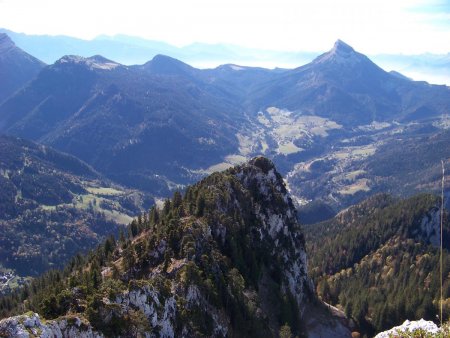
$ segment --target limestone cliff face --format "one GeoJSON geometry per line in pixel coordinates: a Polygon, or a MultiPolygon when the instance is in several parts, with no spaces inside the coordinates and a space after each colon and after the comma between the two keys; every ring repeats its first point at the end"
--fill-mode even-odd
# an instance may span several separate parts
{"type": "Polygon", "coordinates": [[[0,336],[5,337],[27,338],[30,337],[55,338],[70,337],[93,338],[103,338],[104,336],[97,332],[93,331],[91,326],[78,317],[62,318],[57,320],[43,321],[37,313],[27,313],[27,314],[11,317],[0,321],[0,336]]]}
{"type": "Polygon", "coordinates": [[[437,207],[434,207],[427,212],[423,217],[420,224],[420,231],[418,228],[415,233],[417,234],[426,241],[433,245],[433,246],[438,247],[440,242],[440,223],[441,209],[437,207]]]}
{"type": "Polygon", "coordinates": [[[235,175],[246,190],[253,192],[252,200],[253,204],[252,208],[255,212],[258,222],[255,228],[259,234],[259,241],[271,247],[272,263],[280,264],[284,291],[289,290],[296,300],[300,309],[302,309],[304,302],[312,293],[313,286],[307,275],[307,260],[304,237],[297,220],[295,208],[285,186],[281,176],[276,170],[272,163],[264,158],[260,157],[254,159],[247,165],[236,168],[235,175]]]}
{"type": "MultiPolygon", "coordinates": [[[[65,314],[43,324],[35,314],[9,318],[0,322],[0,334],[13,337],[15,332],[30,333],[43,337],[52,336],[64,337],[75,336],[91,337],[102,336],[126,336],[139,333],[146,337],[222,337],[277,336],[280,325],[288,322],[295,334],[302,334],[302,314],[315,298],[312,284],[307,274],[307,260],[303,234],[296,218],[296,212],[280,175],[269,160],[259,157],[245,164],[210,176],[188,189],[183,199],[175,198],[161,210],[150,215],[148,223],[144,223],[140,232],[134,234],[128,241],[116,247],[109,262],[102,262],[101,270],[102,280],[95,290],[86,292],[87,296],[76,295],[76,288],[66,288],[66,292],[73,293],[72,306],[65,314]],[[68,321],[67,315],[76,311],[77,320],[68,321]],[[26,326],[20,318],[26,318],[26,326]]],[[[91,262],[87,266],[97,265],[91,262]]]]}

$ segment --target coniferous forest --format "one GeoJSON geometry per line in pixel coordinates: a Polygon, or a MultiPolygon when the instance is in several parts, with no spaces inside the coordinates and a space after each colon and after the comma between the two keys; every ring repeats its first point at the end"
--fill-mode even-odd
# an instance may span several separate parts
{"type": "MultiPolygon", "coordinates": [[[[440,281],[439,224],[439,216],[439,199],[431,195],[420,195],[404,200],[381,194],[373,197],[342,212],[329,221],[305,227],[306,242],[310,259],[310,275],[315,281],[319,296],[329,304],[341,306],[347,315],[356,321],[361,330],[370,336],[412,318],[423,318],[429,320],[436,320],[439,313],[440,281]]],[[[444,318],[448,318],[450,310],[450,280],[446,277],[450,273],[449,238],[450,223],[447,212],[445,214],[443,244],[444,308],[444,318]]]]}
{"type": "MultiPolygon", "coordinates": [[[[215,36],[214,25],[226,17],[226,36],[245,38],[245,31],[229,33],[237,28],[252,27],[259,36],[251,38],[251,44],[263,41],[264,49],[198,42],[181,47],[136,36],[105,34],[86,40],[72,36],[20,33],[0,27],[0,337],[266,337],[402,337],[395,327],[419,327],[414,337],[450,337],[450,189],[450,94],[447,51],[434,42],[448,40],[448,25],[439,25],[440,36],[433,39],[434,30],[408,38],[409,25],[381,37],[383,29],[422,18],[420,29],[448,15],[436,1],[428,7],[421,1],[368,4],[338,2],[265,2],[259,6],[239,5],[226,15],[230,2],[213,9],[221,0],[207,6],[169,6],[170,16],[148,35],[156,36],[167,21],[177,40],[195,24],[208,17],[208,27],[197,30],[215,36]],[[377,26],[376,39],[355,37],[365,29],[354,29],[355,21],[368,29],[377,26]],[[386,18],[378,25],[385,8],[409,20],[386,18]],[[420,72],[432,66],[432,83],[424,82],[420,72]],[[289,43],[289,52],[271,50],[275,45],[289,43]],[[291,30],[313,17],[308,29],[291,30]],[[403,54],[411,40],[416,54],[403,54]],[[274,67],[259,67],[270,59],[277,62],[274,67]],[[313,35],[331,28],[329,37],[313,35]],[[317,8],[308,15],[306,3],[317,8]],[[325,10],[330,17],[316,21],[325,10]],[[340,38],[354,42],[358,51],[340,38]],[[364,25],[374,17],[377,25],[364,25]],[[339,38],[342,27],[351,28],[339,38]],[[427,49],[439,48],[439,55],[427,49]],[[333,25],[339,17],[342,25],[333,25]]],[[[88,15],[96,14],[95,27],[101,27],[97,14],[118,28],[127,27],[125,14],[132,7],[133,27],[145,28],[160,19],[158,7],[139,11],[131,3],[98,7],[98,3],[46,6],[0,0],[0,21],[40,20],[34,26],[49,26],[57,18],[67,27],[74,17],[90,37],[88,15]],[[120,7],[117,23],[107,13],[120,7]],[[145,13],[145,23],[137,23],[145,13]]]]}
{"type": "MultiPolygon", "coordinates": [[[[62,270],[52,270],[35,279],[22,289],[2,298],[0,304],[2,317],[14,315],[29,311],[37,312],[47,319],[83,317],[96,330],[108,336],[126,336],[145,331],[157,335],[163,324],[149,326],[146,309],[134,304],[124,312],[120,306],[120,298],[146,289],[155,298],[156,313],[160,314],[171,300],[176,310],[173,332],[189,331],[191,336],[206,337],[214,334],[221,316],[227,318],[230,335],[238,337],[261,337],[272,331],[274,335],[283,325],[299,336],[304,332],[300,318],[298,297],[286,288],[286,273],[305,242],[294,216],[292,202],[286,199],[286,192],[279,174],[274,172],[273,166],[266,158],[255,159],[253,166],[244,166],[213,175],[186,190],[185,195],[175,191],[172,199],[167,199],[161,209],[154,208],[140,216],[129,225],[126,232],[121,232],[116,240],[112,235],[88,255],[78,255],[62,270]],[[261,225],[261,218],[254,206],[264,207],[264,213],[273,213],[278,217],[292,213],[285,224],[293,234],[268,232],[261,225]],[[270,170],[274,178],[267,181],[259,175],[270,170]],[[273,249],[275,237],[278,244],[273,249]]],[[[305,278],[303,302],[314,304],[313,291],[305,278]]]]}

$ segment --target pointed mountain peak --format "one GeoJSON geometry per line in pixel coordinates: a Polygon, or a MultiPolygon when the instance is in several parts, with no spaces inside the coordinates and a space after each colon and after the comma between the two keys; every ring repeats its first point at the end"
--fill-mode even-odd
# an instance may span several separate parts
{"type": "Polygon", "coordinates": [[[351,46],[339,39],[335,42],[335,43],[331,51],[331,52],[338,53],[351,53],[356,51],[351,47],[351,46]]]}
{"type": "Polygon", "coordinates": [[[349,45],[341,40],[337,40],[331,50],[317,57],[312,63],[318,64],[322,63],[345,64],[356,64],[362,61],[367,59],[367,57],[357,52],[349,45]]]}

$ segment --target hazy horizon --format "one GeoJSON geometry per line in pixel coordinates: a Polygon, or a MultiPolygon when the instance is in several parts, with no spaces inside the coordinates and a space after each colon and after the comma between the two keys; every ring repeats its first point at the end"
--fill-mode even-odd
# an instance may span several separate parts
{"type": "MultiPolygon", "coordinates": [[[[301,53],[320,54],[329,51],[333,46],[336,41],[340,40],[351,46],[356,50],[357,46],[350,43],[344,39],[337,37],[328,47],[324,49],[310,50],[300,47],[296,50],[282,49],[277,50],[268,48],[258,47],[246,47],[248,46],[238,44],[221,42],[213,43],[208,42],[194,41],[185,45],[177,45],[167,41],[148,38],[136,35],[131,35],[122,33],[110,34],[100,34],[90,38],[78,37],[74,35],[60,34],[50,34],[44,33],[40,34],[14,30],[9,27],[0,26],[0,30],[4,30],[13,32],[17,34],[23,34],[29,36],[43,36],[55,38],[61,37],[62,38],[72,38],[89,42],[100,40],[111,40],[123,38],[140,39],[151,42],[155,42],[165,44],[180,49],[193,47],[198,45],[216,47],[232,47],[250,50],[258,50],[277,53],[275,52],[284,53],[282,52],[296,53],[301,53]]],[[[391,52],[369,53],[362,53],[370,56],[387,55],[416,56],[428,55],[445,56],[450,56],[450,47],[447,52],[432,52],[426,51],[413,53],[391,52]]],[[[362,51],[358,50],[356,51],[360,52],[362,51]]]]}
{"type": "MultiPolygon", "coordinates": [[[[215,67],[226,64],[234,64],[247,67],[280,68],[292,69],[309,63],[316,57],[330,50],[333,46],[335,41],[324,50],[310,51],[303,50],[291,51],[275,51],[268,49],[251,48],[247,46],[222,43],[210,44],[212,43],[195,42],[183,47],[178,47],[167,42],[123,34],[107,35],[103,34],[89,39],[84,39],[67,35],[29,34],[21,32],[15,32],[8,27],[0,27],[0,31],[9,32],[12,36],[13,41],[22,49],[50,64],[66,54],[75,54],[87,57],[98,54],[125,65],[142,64],[150,60],[155,54],[164,54],[178,59],[194,67],[203,69],[215,67]],[[117,58],[115,51],[111,49],[105,52],[104,48],[99,50],[95,49],[96,44],[102,41],[108,41],[132,47],[130,52],[125,54],[131,59],[117,58]],[[52,57],[42,54],[44,48],[36,41],[30,45],[25,41],[31,37],[44,38],[50,37],[47,45],[55,44],[55,52],[58,48],[57,44],[63,41],[64,49],[60,54],[53,52],[52,57]],[[78,43],[73,41],[82,41],[85,48],[90,44],[89,52],[80,53],[78,43]],[[154,54],[142,55],[142,51],[146,49],[152,50],[154,54]],[[135,47],[142,50],[138,51],[137,55],[133,55],[136,51],[135,47]],[[52,42],[53,38],[58,39],[52,42]]],[[[425,53],[419,54],[365,54],[386,71],[397,71],[417,81],[425,81],[436,84],[443,84],[450,85],[450,73],[448,66],[450,59],[450,53],[440,54],[425,53]]],[[[359,46],[350,44],[357,52],[361,52],[359,46]]],[[[338,37],[347,44],[348,42],[338,37]]]]}
{"type": "Polygon", "coordinates": [[[345,0],[337,2],[332,0],[299,1],[289,0],[264,0],[256,1],[218,0],[213,2],[205,0],[180,1],[170,0],[149,3],[140,0],[118,1],[68,1],[42,0],[38,2],[27,0],[0,0],[0,25],[13,31],[31,34],[66,35],[90,40],[97,36],[121,34],[166,42],[181,48],[194,43],[227,44],[276,51],[301,51],[314,52],[328,50],[337,39],[341,39],[365,54],[420,54],[424,53],[443,54],[450,52],[449,47],[444,41],[450,41],[450,2],[446,0],[384,0],[372,1],[345,0]]]}

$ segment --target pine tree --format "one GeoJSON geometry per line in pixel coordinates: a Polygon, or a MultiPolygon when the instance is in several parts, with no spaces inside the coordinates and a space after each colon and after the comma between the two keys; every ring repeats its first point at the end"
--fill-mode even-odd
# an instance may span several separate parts
{"type": "Polygon", "coordinates": [[[181,206],[182,204],[182,196],[180,192],[176,190],[173,196],[172,202],[173,204],[173,208],[177,208],[181,206]]]}
{"type": "Polygon", "coordinates": [[[204,213],[205,205],[205,200],[203,195],[201,194],[199,194],[196,201],[196,209],[195,213],[197,217],[202,217],[204,213]]]}

